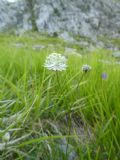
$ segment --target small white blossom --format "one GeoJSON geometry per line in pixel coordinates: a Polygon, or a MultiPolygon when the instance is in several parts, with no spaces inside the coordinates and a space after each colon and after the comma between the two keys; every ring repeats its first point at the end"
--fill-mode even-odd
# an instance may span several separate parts
{"type": "Polygon", "coordinates": [[[10,139],[10,133],[8,132],[6,133],[5,134],[2,138],[4,142],[8,142],[10,139]]]}
{"type": "Polygon", "coordinates": [[[92,69],[90,65],[85,64],[85,65],[82,66],[82,70],[83,72],[87,72],[91,70],[92,69]]]}
{"type": "Polygon", "coordinates": [[[56,53],[53,53],[49,55],[46,59],[44,66],[46,68],[49,70],[60,71],[66,70],[67,64],[66,65],[67,60],[66,57],[60,54],[56,53]]]}

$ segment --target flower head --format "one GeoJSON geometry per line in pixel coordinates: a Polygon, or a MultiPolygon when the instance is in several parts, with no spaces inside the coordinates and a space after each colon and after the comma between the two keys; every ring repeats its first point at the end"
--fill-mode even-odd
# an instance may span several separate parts
{"type": "Polygon", "coordinates": [[[49,70],[60,71],[66,70],[67,64],[66,65],[67,60],[66,57],[60,54],[56,53],[53,53],[49,55],[46,59],[44,66],[46,68],[49,70]]]}
{"type": "Polygon", "coordinates": [[[107,79],[108,75],[106,73],[102,73],[102,79],[107,79]]]}
{"type": "Polygon", "coordinates": [[[91,70],[92,69],[91,66],[90,66],[86,64],[82,66],[82,71],[86,73],[87,72],[91,70]]]}
{"type": "Polygon", "coordinates": [[[8,132],[6,133],[5,134],[2,138],[4,142],[8,142],[10,139],[10,133],[8,132]]]}

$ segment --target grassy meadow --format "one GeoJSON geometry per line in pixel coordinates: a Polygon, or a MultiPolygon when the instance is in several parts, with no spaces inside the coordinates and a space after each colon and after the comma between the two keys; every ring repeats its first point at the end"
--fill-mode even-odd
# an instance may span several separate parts
{"type": "Polygon", "coordinates": [[[120,65],[118,61],[112,57],[112,51],[104,49],[97,48],[92,51],[87,50],[81,46],[64,42],[64,41],[53,37],[43,36],[33,34],[29,35],[24,35],[19,37],[5,34],[1,34],[0,37],[0,160],[80,160],[120,160],[120,78],[120,65]],[[64,71],[51,71],[44,67],[44,63],[47,56],[53,52],[59,53],[67,56],[67,69],[64,71]],[[92,69],[86,73],[82,71],[82,66],[85,64],[90,65],[92,69]],[[4,138],[6,133],[9,133],[9,141],[4,138]],[[66,47],[71,48],[71,50],[65,51],[66,47]],[[43,46],[40,48],[34,45],[39,45],[43,46]]]}

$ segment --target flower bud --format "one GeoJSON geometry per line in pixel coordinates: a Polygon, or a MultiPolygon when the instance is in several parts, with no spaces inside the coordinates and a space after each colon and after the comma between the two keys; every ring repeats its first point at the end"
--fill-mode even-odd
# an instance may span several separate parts
{"type": "Polygon", "coordinates": [[[86,73],[87,72],[91,70],[92,69],[91,66],[90,66],[86,64],[82,66],[82,71],[86,73]]]}

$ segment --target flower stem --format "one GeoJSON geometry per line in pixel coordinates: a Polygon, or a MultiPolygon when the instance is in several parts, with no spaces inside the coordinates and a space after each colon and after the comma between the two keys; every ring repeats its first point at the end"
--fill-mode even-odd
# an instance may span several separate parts
{"type": "Polygon", "coordinates": [[[61,87],[59,79],[58,71],[56,71],[56,76],[58,85],[61,89],[61,87]]]}

